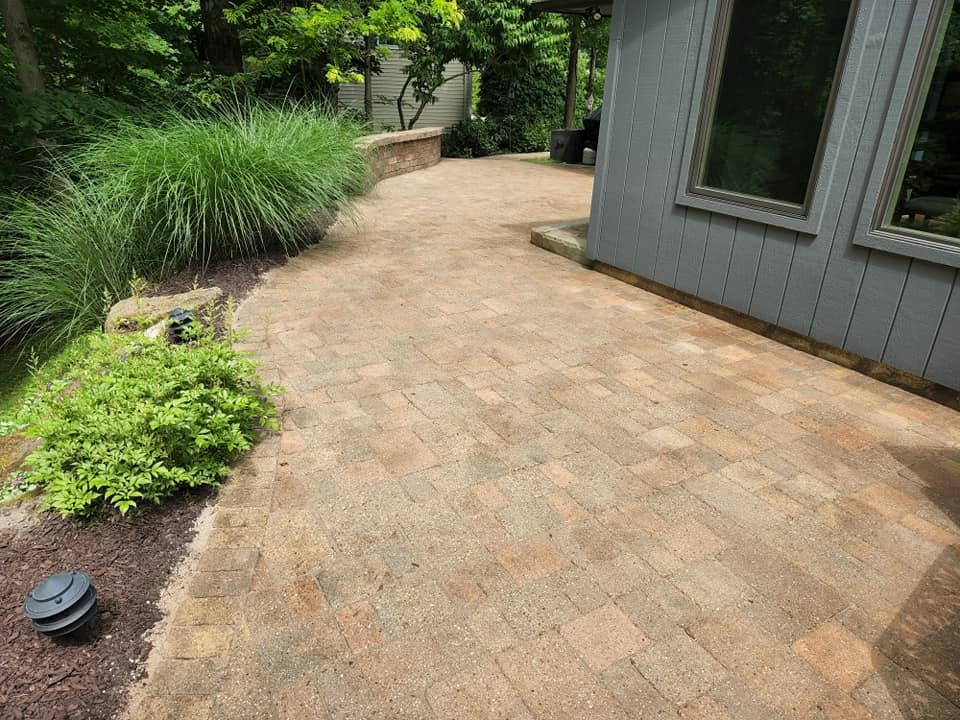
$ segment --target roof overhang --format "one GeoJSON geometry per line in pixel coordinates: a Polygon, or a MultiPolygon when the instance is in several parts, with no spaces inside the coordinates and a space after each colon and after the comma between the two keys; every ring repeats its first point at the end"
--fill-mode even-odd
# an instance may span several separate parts
{"type": "Polygon", "coordinates": [[[603,2],[586,2],[582,0],[540,0],[533,3],[532,7],[535,11],[583,15],[588,16],[597,12],[606,17],[611,17],[614,3],[610,0],[603,2]]]}

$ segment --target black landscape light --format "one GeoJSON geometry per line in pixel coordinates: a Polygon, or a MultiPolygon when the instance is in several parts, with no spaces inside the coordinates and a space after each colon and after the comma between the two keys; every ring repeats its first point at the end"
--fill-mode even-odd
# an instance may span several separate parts
{"type": "Polygon", "coordinates": [[[74,571],[61,573],[47,577],[31,590],[24,604],[24,615],[31,620],[34,629],[50,638],[68,635],[82,628],[94,618],[97,608],[97,593],[89,575],[83,572],[74,571]]]}
{"type": "Polygon", "coordinates": [[[189,332],[196,320],[193,312],[180,308],[176,308],[169,313],[169,333],[170,341],[176,344],[181,344],[185,342],[189,339],[189,332]]]}

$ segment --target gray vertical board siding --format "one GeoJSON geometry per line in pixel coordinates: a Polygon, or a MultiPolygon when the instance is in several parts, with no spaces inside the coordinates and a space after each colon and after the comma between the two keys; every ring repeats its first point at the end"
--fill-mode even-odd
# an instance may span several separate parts
{"type": "Polygon", "coordinates": [[[695,209],[688,209],[681,237],[681,244],[677,274],[673,286],[681,290],[695,295],[698,291],[708,237],[710,233],[711,215],[707,212],[695,209]]]}
{"type": "Polygon", "coordinates": [[[912,8],[887,2],[871,5],[870,30],[859,61],[862,66],[877,68],[871,84],[861,83],[856,90],[856,102],[866,110],[849,186],[835,231],[831,252],[820,287],[810,334],[820,340],[838,347],[845,347],[869,254],[865,249],[846,241],[855,235],[869,232],[869,216],[862,212],[868,178],[878,153],[889,153],[891,149],[879,147],[885,119],[891,114],[889,88],[884,80],[895,77],[904,57],[897,49],[903,45],[904,36],[912,8]]]}
{"type": "Polygon", "coordinates": [[[954,276],[950,297],[947,303],[934,344],[923,375],[934,381],[950,387],[960,388],[960,270],[954,276]]]}
{"type": "Polygon", "coordinates": [[[725,279],[722,304],[744,313],[749,311],[754,288],[757,280],[757,274],[767,226],[745,220],[741,220],[738,224],[727,275],[725,279]]]}
{"type": "MultiPolygon", "coordinates": [[[[686,219],[686,208],[671,201],[673,188],[677,186],[685,170],[683,160],[683,145],[679,142],[673,142],[669,179],[665,188],[661,223],[658,235],[656,262],[653,277],[657,281],[670,286],[677,276],[682,236],[686,219]]],[[[707,49],[698,41],[704,31],[707,18],[707,8],[705,3],[694,0],[685,0],[689,5],[691,13],[689,32],[686,42],[687,56],[684,60],[684,74],[680,89],[680,109],[676,119],[675,137],[681,137],[692,113],[693,95],[696,79],[696,69],[700,57],[707,49]]]]}
{"type": "Polygon", "coordinates": [[[729,269],[738,222],[736,218],[717,214],[713,214],[705,252],[697,295],[707,300],[718,303],[722,302],[725,283],[729,269]]]}
{"type": "Polygon", "coordinates": [[[597,259],[614,265],[618,245],[636,241],[623,237],[621,217],[624,213],[628,216],[636,210],[626,206],[629,157],[627,150],[632,134],[638,97],[639,76],[636,69],[639,65],[644,43],[645,33],[644,28],[646,3],[639,5],[621,0],[623,7],[623,38],[620,46],[619,65],[614,91],[617,96],[612,112],[604,113],[611,116],[609,153],[605,161],[606,183],[606,194],[601,220],[604,231],[598,239],[597,259]]]}
{"type": "Polygon", "coordinates": [[[820,233],[811,235],[675,204],[674,194],[688,171],[683,160],[687,125],[700,108],[693,105],[694,71],[710,59],[702,38],[713,20],[710,0],[621,0],[616,4],[614,25],[622,27],[622,41],[612,39],[617,75],[608,85],[607,105],[613,104],[605,144],[607,156],[597,186],[604,196],[595,201],[596,257],[618,267],[843,348],[960,389],[960,292],[955,270],[852,244],[855,238],[868,231],[873,212],[867,190],[876,160],[892,153],[883,130],[891,117],[898,120],[903,108],[892,106],[891,98],[903,75],[897,68],[915,62],[918,40],[911,24],[915,14],[927,12],[930,0],[861,0],[842,82],[845,90],[834,111],[832,141],[838,144],[837,161],[822,171],[820,182],[827,184],[828,198],[820,233]]]}
{"type": "Polygon", "coordinates": [[[906,258],[879,252],[870,252],[868,258],[844,349],[862,356],[879,361],[882,356],[900,301],[910,261],[906,258]]]}
{"type": "Polygon", "coordinates": [[[840,82],[844,92],[840,92],[830,122],[841,129],[839,133],[830,133],[831,140],[839,144],[833,166],[823,168],[820,179],[828,191],[821,230],[794,259],[778,321],[783,327],[805,335],[810,333],[821,287],[835,239],[837,228],[836,218],[840,216],[849,196],[858,195],[857,185],[862,179],[854,177],[852,172],[867,112],[867,104],[864,100],[864,93],[871,94],[877,74],[877,58],[868,58],[868,49],[878,6],[891,4],[895,0],[862,0],[859,5],[840,82]]]}
{"type": "Polygon", "coordinates": [[[786,229],[767,226],[749,306],[749,314],[770,323],[777,323],[791,266],[798,242],[798,233],[786,229]]]}
{"type": "Polygon", "coordinates": [[[617,102],[617,89],[620,78],[620,63],[625,13],[625,3],[616,3],[611,24],[611,31],[608,52],[608,60],[604,90],[603,105],[604,111],[601,116],[600,142],[595,175],[587,242],[586,255],[588,259],[594,260],[599,258],[601,238],[605,236],[603,221],[606,202],[610,162],[615,134],[612,127],[612,119],[617,102]]]}
{"type": "MultiPolygon", "coordinates": [[[[694,14],[694,0],[668,0],[664,10],[669,14],[663,21],[666,28],[659,66],[659,85],[651,135],[647,173],[654,182],[646,182],[637,232],[638,241],[632,265],[633,272],[648,277],[655,275],[659,243],[662,238],[664,211],[668,203],[668,186],[660,178],[671,178],[676,144],[660,142],[660,138],[676,135],[679,131],[678,124],[684,105],[685,79],[683,73],[676,79],[673,68],[686,68],[694,14]],[[662,82],[667,77],[670,82],[662,82]]],[[[671,190],[669,204],[674,205],[671,190]]]]}
{"type": "MultiPolygon", "coordinates": [[[[671,27],[670,16],[671,0],[650,0],[645,3],[645,18],[642,51],[635,62],[630,58],[636,77],[636,95],[629,141],[626,154],[626,171],[623,195],[623,205],[620,220],[620,239],[614,255],[614,265],[636,272],[634,262],[639,249],[656,245],[657,237],[639,234],[640,224],[646,213],[646,189],[655,139],[655,119],[661,98],[660,93],[665,87],[663,74],[672,72],[663,66],[667,31],[671,27]]],[[[664,181],[664,176],[652,176],[651,192],[656,192],[664,181]]]]}
{"type": "MultiPolygon", "coordinates": [[[[373,123],[378,131],[389,128],[399,129],[400,122],[396,102],[407,78],[405,69],[409,63],[405,53],[397,46],[389,44],[390,56],[381,61],[381,73],[374,75],[372,79],[374,99],[373,123]]],[[[472,85],[458,79],[446,82],[436,93],[437,102],[426,106],[417,124],[420,128],[434,126],[450,127],[470,117],[470,105],[472,101],[472,85]]],[[[343,108],[350,108],[362,113],[364,106],[364,84],[342,84],[338,89],[338,103],[343,108]]],[[[466,68],[461,62],[453,62],[444,68],[444,77],[451,78],[465,72],[466,68]]],[[[408,120],[415,114],[418,105],[413,98],[412,91],[408,89],[406,98],[405,115],[408,120]]]]}
{"type": "Polygon", "coordinates": [[[882,357],[882,362],[918,375],[924,372],[942,322],[956,273],[955,269],[914,259],[911,265],[895,320],[892,327],[887,345],[882,357]]]}

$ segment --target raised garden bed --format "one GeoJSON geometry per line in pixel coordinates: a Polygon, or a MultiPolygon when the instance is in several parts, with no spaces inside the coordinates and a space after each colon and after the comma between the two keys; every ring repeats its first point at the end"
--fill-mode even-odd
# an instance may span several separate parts
{"type": "MultiPolygon", "coordinates": [[[[6,719],[71,720],[75,718],[102,720],[118,717],[124,706],[128,687],[144,674],[143,664],[152,648],[148,632],[162,616],[158,600],[193,536],[196,519],[213,494],[210,490],[179,495],[160,506],[151,506],[141,515],[90,525],[34,510],[38,500],[28,497],[20,503],[0,508],[0,633],[5,638],[0,658],[0,716],[6,719]],[[73,569],[90,572],[98,591],[101,611],[85,638],[55,641],[37,634],[22,614],[22,605],[28,591],[46,575],[73,569]]],[[[145,295],[169,295],[199,287],[221,287],[225,297],[240,302],[258,285],[264,273],[286,261],[280,253],[266,258],[223,262],[209,268],[203,280],[198,282],[194,271],[185,271],[146,291],[145,295]]]]}

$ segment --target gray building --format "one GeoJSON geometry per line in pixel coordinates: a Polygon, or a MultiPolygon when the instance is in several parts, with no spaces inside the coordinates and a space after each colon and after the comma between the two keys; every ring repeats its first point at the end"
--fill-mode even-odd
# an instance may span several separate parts
{"type": "Polygon", "coordinates": [[[549,10],[613,15],[600,150],[587,245],[587,258],[824,343],[958,390],[960,384],[960,0],[620,0],[600,4],[555,0],[536,5],[549,10]]]}

